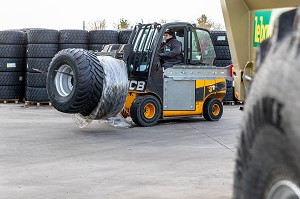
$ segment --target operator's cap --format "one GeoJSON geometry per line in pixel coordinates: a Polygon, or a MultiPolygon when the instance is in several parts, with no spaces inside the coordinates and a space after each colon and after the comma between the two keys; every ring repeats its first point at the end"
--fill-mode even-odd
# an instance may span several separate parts
{"type": "Polygon", "coordinates": [[[168,34],[174,37],[175,33],[173,30],[167,29],[164,33],[164,34],[168,34]]]}

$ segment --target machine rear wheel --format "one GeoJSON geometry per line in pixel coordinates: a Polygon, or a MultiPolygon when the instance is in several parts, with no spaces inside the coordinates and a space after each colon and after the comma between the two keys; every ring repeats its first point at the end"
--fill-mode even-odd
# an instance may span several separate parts
{"type": "Polygon", "coordinates": [[[134,101],[132,104],[130,112],[131,117],[134,122],[135,123],[140,126],[146,127],[153,126],[157,123],[161,115],[161,104],[159,100],[154,96],[150,95],[145,95],[143,96],[138,96],[134,101]]]}
{"type": "Polygon", "coordinates": [[[206,100],[203,106],[203,115],[206,120],[211,121],[215,121],[219,120],[222,116],[223,112],[223,104],[217,99],[211,98],[206,100]]]}

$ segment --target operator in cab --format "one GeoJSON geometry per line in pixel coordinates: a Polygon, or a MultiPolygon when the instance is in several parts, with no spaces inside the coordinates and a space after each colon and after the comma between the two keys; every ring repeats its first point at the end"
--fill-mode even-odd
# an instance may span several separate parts
{"type": "Polygon", "coordinates": [[[175,64],[179,64],[183,62],[182,46],[181,42],[177,40],[175,36],[175,32],[172,30],[168,30],[163,34],[163,39],[165,41],[161,43],[160,51],[159,55],[161,63],[162,63],[162,67],[166,69],[167,68],[173,67],[175,64]]]}

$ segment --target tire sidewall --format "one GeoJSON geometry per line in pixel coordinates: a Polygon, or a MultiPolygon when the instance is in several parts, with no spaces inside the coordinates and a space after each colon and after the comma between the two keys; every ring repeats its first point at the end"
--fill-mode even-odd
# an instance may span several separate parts
{"type": "Polygon", "coordinates": [[[70,55],[63,53],[60,54],[60,59],[56,59],[54,58],[50,64],[50,65],[47,78],[47,91],[50,99],[53,104],[59,104],[59,106],[69,106],[73,100],[74,100],[76,91],[79,88],[77,87],[78,81],[78,72],[75,61],[74,60],[70,55]],[[56,70],[58,70],[62,65],[66,65],[70,66],[73,71],[73,88],[71,92],[68,96],[61,96],[58,92],[56,88],[55,79],[57,73],[56,70]]]}
{"type": "MultiPolygon", "coordinates": [[[[299,96],[300,86],[298,82],[300,70],[297,70],[300,62],[298,49],[299,38],[293,37],[292,32],[299,34],[299,30],[293,30],[292,26],[288,30],[285,22],[284,24],[285,28],[289,35],[280,41],[278,41],[275,33],[270,40],[270,47],[264,60],[259,62],[259,69],[255,75],[249,94],[246,101],[244,114],[242,120],[241,129],[242,131],[237,156],[234,181],[234,199],[244,198],[247,199],[260,198],[264,198],[270,190],[270,187],[280,180],[290,180],[300,188],[300,136],[299,131],[300,127],[299,116],[300,106],[298,102],[299,96]]],[[[278,27],[273,32],[281,31],[278,27]]],[[[287,21],[291,19],[284,16],[287,21]]]]}

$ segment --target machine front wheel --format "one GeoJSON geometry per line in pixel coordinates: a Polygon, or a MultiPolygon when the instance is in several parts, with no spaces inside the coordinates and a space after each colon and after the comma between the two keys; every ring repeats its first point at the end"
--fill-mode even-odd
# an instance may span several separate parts
{"type": "Polygon", "coordinates": [[[161,109],[161,104],[158,98],[154,96],[150,95],[143,95],[145,96],[140,96],[136,97],[136,98],[132,104],[130,112],[131,117],[134,123],[138,125],[139,126],[147,127],[156,125],[161,115],[162,107],[161,109]]]}

